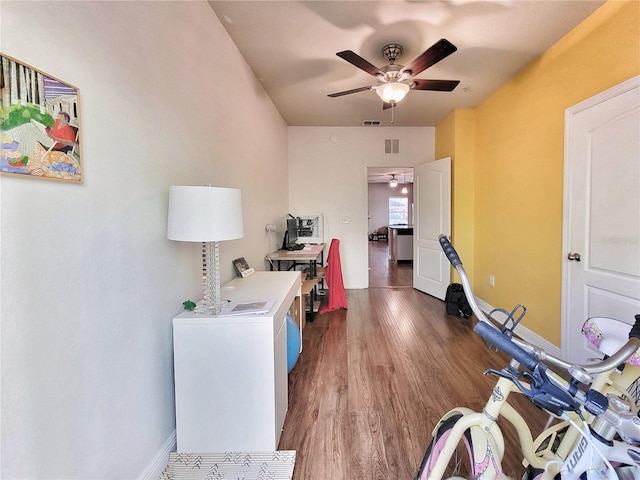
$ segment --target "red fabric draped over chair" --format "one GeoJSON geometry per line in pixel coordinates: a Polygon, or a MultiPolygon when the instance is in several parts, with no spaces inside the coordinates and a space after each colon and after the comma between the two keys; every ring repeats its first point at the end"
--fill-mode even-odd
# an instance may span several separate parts
{"type": "Polygon", "coordinates": [[[328,303],[320,309],[319,313],[321,314],[343,308],[348,309],[347,302],[346,293],[344,288],[339,248],[340,242],[338,239],[332,239],[327,259],[327,267],[325,273],[325,278],[328,288],[328,303]]]}

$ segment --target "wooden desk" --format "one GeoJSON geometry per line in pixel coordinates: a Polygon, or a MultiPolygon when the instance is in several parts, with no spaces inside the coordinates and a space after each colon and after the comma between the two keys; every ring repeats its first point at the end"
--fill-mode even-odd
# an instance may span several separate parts
{"type": "Polygon", "coordinates": [[[325,244],[323,242],[322,244],[312,245],[310,250],[296,250],[292,251],[286,250],[278,250],[272,253],[267,256],[270,261],[270,269],[274,271],[274,261],[277,262],[277,270],[281,271],[281,263],[284,261],[293,263],[287,267],[287,270],[295,269],[296,266],[300,264],[309,264],[310,268],[309,278],[315,278],[317,275],[317,265],[318,259],[322,265],[325,244]]]}

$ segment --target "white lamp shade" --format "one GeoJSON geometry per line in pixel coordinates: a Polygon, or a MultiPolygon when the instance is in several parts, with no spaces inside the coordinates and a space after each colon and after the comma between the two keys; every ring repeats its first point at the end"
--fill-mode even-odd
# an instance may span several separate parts
{"type": "Polygon", "coordinates": [[[209,242],[229,240],[244,237],[243,227],[241,190],[237,189],[205,186],[171,186],[169,194],[168,225],[167,238],[171,240],[199,242],[209,242]]]}
{"type": "Polygon", "coordinates": [[[380,98],[384,101],[388,103],[396,103],[402,100],[409,91],[410,87],[404,83],[390,82],[376,87],[376,92],[380,98]]]}

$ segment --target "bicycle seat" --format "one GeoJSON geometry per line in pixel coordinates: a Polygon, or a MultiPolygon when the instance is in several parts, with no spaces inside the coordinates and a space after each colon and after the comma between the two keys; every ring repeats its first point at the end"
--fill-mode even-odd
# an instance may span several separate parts
{"type": "MultiPolygon", "coordinates": [[[[592,345],[594,345],[600,352],[609,356],[614,353],[627,342],[631,325],[615,319],[604,317],[593,317],[586,320],[582,327],[582,333],[592,345]]],[[[627,359],[625,362],[640,368],[640,349],[639,349],[627,359]]]]}

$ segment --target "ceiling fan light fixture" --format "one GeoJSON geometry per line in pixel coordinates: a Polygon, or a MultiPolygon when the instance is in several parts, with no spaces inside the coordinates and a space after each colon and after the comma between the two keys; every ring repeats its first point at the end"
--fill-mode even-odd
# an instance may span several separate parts
{"type": "Polygon", "coordinates": [[[376,92],[379,97],[385,102],[394,104],[400,102],[410,90],[410,86],[404,83],[395,82],[391,82],[376,87],[376,92]]]}
{"type": "Polygon", "coordinates": [[[389,186],[392,188],[396,188],[398,185],[398,181],[396,180],[394,175],[392,175],[392,179],[389,182],[389,186]]]}

